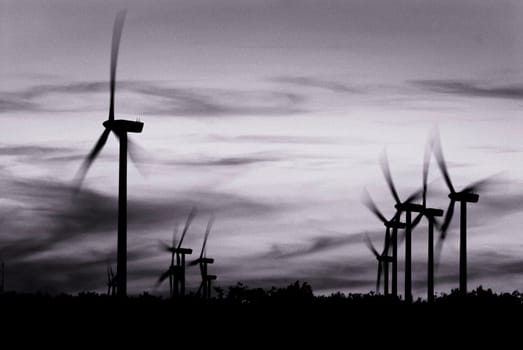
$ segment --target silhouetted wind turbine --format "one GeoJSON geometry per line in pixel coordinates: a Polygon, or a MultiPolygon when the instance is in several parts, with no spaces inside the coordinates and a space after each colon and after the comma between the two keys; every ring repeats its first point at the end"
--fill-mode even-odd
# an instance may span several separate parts
{"type": "Polygon", "coordinates": [[[113,272],[112,267],[108,265],[107,268],[107,285],[108,289],[107,294],[109,296],[115,296],[116,292],[116,287],[117,281],[116,277],[113,272]]]}
{"type": "MultiPolygon", "coordinates": [[[[392,295],[397,297],[397,230],[405,228],[405,224],[399,221],[399,217],[401,213],[398,210],[391,220],[387,220],[378,208],[366,189],[363,191],[363,197],[362,199],[365,206],[385,225],[386,229],[385,233],[386,239],[387,255],[390,245],[392,245],[392,255],[391,259],[392,265],[392,295]],[[392,235],[389,233],[392,227],[392,235]]],[[[388,264],[385,264],[384,271],[385,269],[384,291],[387,296],[388,292],[388,264]]]]}
{"type": "Polygon", "coordinates": [[[423,170],[423,175],[422,184],[423,188],[422,193],[422,201],[423,211],[420,213],[428,219],[428,249],[427,294],[427,298],[428,302],[432,302],[434,299],[434,225],[436,224],[435,217],[443,216],[443,210],[427,207],[427,203],[426,199],[427,193],[427,185],[431,151],[430,142],[425,147],[423,170]]]}
{"type": "Polygon", "coordinates": [[[388,277],[389,279],[388,268],[389,265],[392,261],[392,257],[388,255],[389,247],[389,236],[388,232],[385,236],[384,248],[382,253],[378,253],[378,252],[372,243],[368,235],[366,235],[366,243],[369,249],[373,254],[378,262],[378,266],[376,286],[376,294],[379,293],[382,271],[385,275],[384,280],[384,294],[388,296],[388,277]]]}
{"type": "Polygon", "coordinates": [[[414,200],[418,198],[420,194],[419,190],[410,195],[405,201],[401,201],[397,192],[391,175],[387,153],[384,151],[381,158],[381,166],[384,176],[392,195],[396,202],[395,209],[401,212],[405,212],[406,216],[405,223],[405,288],[405,300],[408,302],[412,302],[412,283],[411,260],[411,234],[413,226],[411,218],[411,213],[416,212],[420,213],[423,209],[422,205],[410,203],[414,200]]]}
{"type": "Polygon", "coordinates": [[[186,262],[185,255],[189,255],[192,254],[192,249],[182,247],[183,241],[194,218],[197,212],[195,208],[192,208],[188,216],[179,242],[176,245],[176,240],[177,228],[175,227],[173,234],[172,245],[170,246],[163,244],[163,249],[166,251],[171,253],[171,262],[169,268],[159,276],[158,284],[161,284],[165,279],[169,278],[170,286],[170,297],[185,296],[185,278],[186,262]]]}
{"type": "Polygon", "coordinates": [[[208,275],[208,264],[214,264],[214,259],[206,257],[206,246],[207,242],[212,226],[214,222],[214,218],[212,215],[208,222],[208,224],[205,233],[201,251],[199,258],[191,262],[191,265],[199,264],[202,281],[199,288],[197,292],[198,295],[202,295],[204,299],[210,299],[211,295],[211,284],[214,279],[215,281],[217,277],[214,275],[208,275]]]}
{"type": "Polygon", "coordinates": [[[76,176],[77,188],[79,188],[89,168],[104,146],[111,132],[113,132],[119,140],[120,151],[119,158],[119,187],[118,210],[117,262],[117,295],[120,297],[125,297],[127,293],[127,166],[128,140],[128,133],[141,133],[144,125],[142,122],[119,119],[115,119],[114,107],[115,99],[115,86],[117,62],[120,40],[125,18],[126,12],[122,11],[116,15],[113,31],[111,56],[110,77],[110,100],[108,120],[103,122],[104,130],[94,147],[88,155],[83,163],[76,176]]]}
{"type": "Polygon", "coordinates": [[[450,200],[448,208],[446,212],[444,220],[440,228],[440,235],[437,250],[438,261],[441,251],[442,245],[452,218],[456,201],[460,203],[460,278],[459,287],[461,293],[467,294],[467,203],[477,203],[479,200],[479,194],[473,193],[480,189],[492,180],[489,178],[478,181],[467,186],[457,193],[449,175],[442,148],[438,129],[435,129],[432,138],[432,149],[447,186],[450,192],[448,196],[450,200]]]}

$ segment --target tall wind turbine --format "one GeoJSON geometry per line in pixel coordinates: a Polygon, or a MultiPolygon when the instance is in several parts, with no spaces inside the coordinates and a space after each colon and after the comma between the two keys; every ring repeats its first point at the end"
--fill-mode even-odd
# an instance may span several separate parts
{"type": "Polygon", "coordinates": [[[115,119],[115,87],[117,62],[120,40],[124,23],[126,12],[122,11],[116,15],[113,31],[111,56],[110,75],[110,99],[108,119],[103,122],[104,130],[94,147],[84,161],[76,176],[78,189],[79,188],[89,168],[106,143],[111,131],[119,140],[120,151],[119,158],[119,187],[118,210],[117,262],[117,295],[124,298],[127,294],[127,163],[128,141],[128,133],[141,133],[144,125],[142,122],[119,119],[115,119]]]}
{"type": "MultiPolygon", "coordinates": [[[[397,297],[397,246],[397,230],[405,228],[405,224],[399,221],[401,212],[397,211],[395,215],[388,221],[378,208],[366,189],[363,191],[363,204],[385,225],[386,229],[385,233],[386,239],[387,255],[390,246],[392,245],[392,285],[392,296],[397,297]],[[390,231],[392,227],[392,236],[390,231]]],[[[386,295],[388,294],[388,262],[385,266],[384,290],[386,295]]],[[[375,252],[375,248],[370,250],[375,252]]],[[[375,254],[377,258],[379,257],[375,254]]]]}
{"type": "Polygon", "coordinates": [[[427,202],[426,198],[427,194],[427,185],[431,151],[430,140],[425,148],[423,168],[423,177],[422,184],[423,188],[422,197],[422,201],[423,211],[420,213],[428,219],[428,243],[427,286],[427,302],[433,302],[434,298],[434,227],[436,224],[436,217],[440,217],[443,216],[443,210],[427,207],[427,202]]]}
{"type": "Polygon", "coordinates": [[[207,258],[206,253],[206,246],[207,242],[212,226],[214,222],[214,218],[212,215],[208,222],[208,224],[205,233],[201,251],[199,258],[191,262],[191,265],[199,264],[202,281],[198,290],[197,294],[201,295],[204,299],[210,299],[211,295],[211,284],[213,280],[216,280],[217,276],[208,274],[208,264],[213,264],[215,260],[211,258],[207,258]]]}
{"type": "Polygon", "coordinates": [[[404,278],[405,286],[405,300],[408,302],[412,302],[412,292],[411,251],[411,233],[414,226],[411,215],[414,212],[420,213],[424,210],[422,205],[412,203],[412,201],[418,198],[422,192],[419,190],[410,195],[406,200],[402,202],[398,194],[393,181],[386,151],[384,151],[381,158],[381,166],[384,176],[392,195],[396,202],[395,207],[399,212],[405,212],[406,216],[405,221],[405,280],[404,278]]]}
{"type": "Polygon", "coordinates": [[[179,242],[176,245],[176,237],[177,229],[175,228],[173,235],[172,245],[170,246],[163,244],[163,250],[171,253],[171,262],[169,268],[163,273],[160,276],[157,284],[161,284],[165,279],[169,278],[170,286],[170,297],[185,296],[185,280],[186,260],[185,256],[192,254],[192,249],[182,247],[182,243],[197,212],[195,208],[192,208],[188,216],[179,242]]]}
{"type": "Polygon", "coordinates": [[[442,245],[447,233],[448,228],[452,219],[456,202],[460,202],[460,273],[459,288],[461,293],[467,294],[467,203],[477,203],[479,200],[479,196],[476,192],[492,180],[489,178],[473,183],[467,186],[460,191],[456,191],[449,175],[442,148],[438,129],[435,128],[432,139],[433,152],[443,176],[446,184],[450,192],[448,196],[450,200],[448,208],[446,212],[444,220],[440,228],[440,235],[438,243],[437,256],[440,256],[442,245]]]}

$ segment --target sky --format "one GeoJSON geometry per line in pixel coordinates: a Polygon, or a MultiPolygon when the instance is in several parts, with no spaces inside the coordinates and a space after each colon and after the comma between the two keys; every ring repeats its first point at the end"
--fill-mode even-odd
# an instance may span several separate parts
{"type": "MultiPolygon", "coordinates": [[[[174,227],[181,226],[192,206],[199,210],[185,243],[198,254],[208,218],[217,217],[206,250],[216,261],[212,268],[220,287],[242,282],[250,286],[284,286],[296,280],[309,282],[317,293],[344,292],[367,292],[375,287],[377,262],[364,243],[366,232],[379,248],[383,243],[384,228],[360,201],[366,187],[387,217],[394,215],[393,202],[379,167],[380,155],[386,148],[397,187],[403,199],[421,185],[423,151],[431,130],[438,126],[453,182],[458,189],[474,181],[496,174],[495,179],[480,195],[479,204],[469,206],[469,287],[481,285],[500,291],[523,289],[523,236],[519,233],[523,220],[523,153],[521,111],[523,96],[523,5],[520,1],[457,0],[450,2],[423,0],[297,0],[61,1],[0,0],[0,117],[3,132],[0,141],[0,258],[6,262],[6,288],[21,291],[74,292],[106,290],[106,264],[116,265],[116,241],[118,143],[112,136],[86,177],[81,193],[73,197],[75,172],[101,133],[108,113],[109,65],[112,26],[116,12],[128,9],[121,43],[117,74],[116,117],[144,121],[143,133],[131,136],[141,159],[137,167],[129,163],[128,240],[130,293],[167,293],[167,285],[156,286],[157,277],[167,268],[170,257],[159,249],[161,241],[170,242],[174,227]]],[[[436,292],[446,292],[458,286],[458,216],[456,212],[436,275],[436,292]]],[[[413,233],[414,295],[423,297],[426,283],[427,225],[422,222],[413,233]]],[[[444,209],[448,206],[447,190],[433,158],[429,172],[429,205],[444,209]]],[[[188,287],[195,290],[199,283],[198,270],[188,270],[188,287]]]]}

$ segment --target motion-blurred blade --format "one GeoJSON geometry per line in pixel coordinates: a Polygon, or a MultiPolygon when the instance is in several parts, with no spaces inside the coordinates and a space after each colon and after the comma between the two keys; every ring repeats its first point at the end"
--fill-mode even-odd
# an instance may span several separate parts
{"type": "Polygon", "coordinates": [[[176,223],[173,229],[172,242],[172,246],[173,248],[177,246],[176,241],[177,243],[177,238],[179,226],[176,223]]]}
{"type": "Polygon", "coordinates": [[[161,283],[171,275],[171,271],[170,269],[161,274],[157,282],[157,286],[161,284],[161,283]]]}
{"type": "Polygon", "coordinates": [[[160,248],[163,251],[172,253],[174,251],[174,247],[167,244],[167,243],[161,241],[159,242],[160,248]]]}
{"type": "Polygon", "coordinates": [[[201,251],[200,258],[203,258],[205,254],[207,241],[213,224],[214,222],[214,216],[211,216],[208,222],[204,237],[204,238],[201,251]]]}
{"type": "Polygon", "coordinates": [[[383,214],[380,211],[371,197],[366,188],[365,188],[362,195],[362,201],[365,206],[373,213],[384,223],[388,222],[387,221],[383,214]]]}
{"type": "Polygon", "coordinates": [[[415,200],[419,198],[423,195],[423,189],[418,189],[410,195],[409,195],[405,201],[405,203],[410,203],[415,200]]]}
{"type": "Polygon", "coordinates": [[[401,201],[396,190],[391,174],[390,169],[388,157],[386,150],[384,150],[380,158],[380,165],[386,181],[393,197],[398,204],[402,202],[401,201]]]}
{"type": "Polygon", "coordinates": [[[390,239],[391,241],[390,232],[390,227],[387,227],[386,230],[385,235],[384,248],[382,254],[383,255],[387,256],[389,254],[390,246],[390,239]]]}
{"type": "Polygon", "coordinates": [[[109,120],[114,120],[114,100],[115,90],[116,72],[118,56],[121,36],[126,14],[126,10],[120,12],[116,15],[113,30],[111,54],[110,79],[110,101],[109,120]]]}
{"type": "Polygon", "coordinates": [[[427,188],[428,176],[430,163],[431,149],[431,145],[429,140],[426,145],[425,147],[423,165],[423,175],[422,186],[423,190],[422,197],[422,204],[425,208],[426,206],[426,202],[427,188]]]}
{"type": "Polygon", "coordinates": [[[446,235],[449,226],[452,220],[453,215],[454,211],[455,201],[451,200],[449,204],[449,206],[445,215],[444,221],[440,227],[441,237],[441,239],[444,239],[446,235]]]}
{"type": "Polygon", "coordinates": [[[378,258],[381,256],[375,248],[368,235],[367,233],[366,236],[365,234],[366,244],[369,249],[377,259],[378,258]]]}
{"type": "Polygon", "coordinates": [[[200,261],[201,260],[197,259],[192,261],[188,264],[191,266],[194,266],[198,264],[200,261]]]}
{"type": "Polygon", "coordinates": [[[442,149],[440,136],[439,133],[439,129],[435,128],[432,135],[432,147],[436,160],[441,171],[448,188],[453,193],[455,193],[455,190],[450,178],[447,167],[444,157],[442,149]]]}
{"type": "Polygon", "coordinates": [[[411,225],[411,229],[414,229],[421,221],[423,217],[423,213],[418,213],[418,215],[412,220],[411,225]]]}
{"type": "Polygon", "coordinates": [[[177,247],[178,249],[180,248],[182,244],[189,227],[195,216],[197,212],[196,208],[193,207],[190,212],[187,219],[186,223],[182,232],[182,236],[181,237],[179,243],[177,247]]]}
{"type": "Polygon", "coordinates": [[[128,153],[131,160],[138,170],[142,176],[146,176],[147,172],[145,166],[148,163],[150,163],[150,159],[152,158],[145,149],[138,144],[129,137],[128,136],[127,142],[128,140],[128,153]]]}
{"type": "Polygon", "coordinates": [[[436,243],[434,259],[435,265],[436,272],[440,264],[440,261],[443,244],[443,239],[440,237],[437,241],[436,243]]]}
{"type": "Polygon", "coordinates": [[[471,193],[475,193],[480,192],[486,189],[490,185],[494,184],[496,181],[496,177],[498,177],[501,173],[493,175],[475,182],[467,186],[463,189],[463,192],[471,193]]]}
{"type": "Polygon", "coordinates": [[[88,170],[97,156],[99,154],[106,142],[110,133],[110,129],[105,129],[101,135],[97,142],[82,164],[80,168],[77,172],[75,176],[75,185],[77,189],[80,188],[88,170]]]}
{"type": "Polygon", "coordinates": [[[376,294],[379,294],[380,286],[382,271],[382,263],[383,262],[379,261],[378,266],[377,276],[376,289],[376,294]]]}

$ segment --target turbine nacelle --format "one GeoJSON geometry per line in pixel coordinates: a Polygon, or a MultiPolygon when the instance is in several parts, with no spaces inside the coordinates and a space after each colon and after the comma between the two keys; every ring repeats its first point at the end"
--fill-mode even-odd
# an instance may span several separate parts
{"type": "Polygon", "coordinates": [[[479,195],[474,193],[466,192],[461,191],[463,192],[454,192],[449,194],[448,196],[451,200],[461,202],[477,203],[479,200],[479,195]]]}
{"type": "Polygon", "coordinates": [[[192,254],[192,249],[188,248],[175,248],[174,251],[174,253],[176,253],[188,255],[192,254]]]}
{"type": "Polygon", "coordinates": [[[426,208],[423,210],[423,214],[426,216],[433,217],[438,217],[443,216],[444,213],[443,210],[439,209],[431,208],[426,208]]]}
{"type": "Polygon", "coordinates": [[[402,229],[406,228],[406,224],[402,222],[389,221],[384,223],[384,226],[388,228],[398,229],[402,229]]]}
{"type": "Polygon", "coordinates": [[[113,131],[118,134],[119,133],[141,133],[143,129],[144,124],[143,122],[126,120],[120,119],[113,120],[109,119],[102,123],[104,127],[113,131]]]}
{"type": "Polygon", "coordinates": [[[194,263],[207,264],[212,264],[214,263],[214,259],[210,258],[203,257],[195,260],[194,263]]]}
{"type": "Polygon", "coordinates": [[[399,203],[395,205],[395,208],[400,211],[405,212],[422,212],[425,210],[424,206],[417,204],[406,202],[408,203],[399,203]]]}

